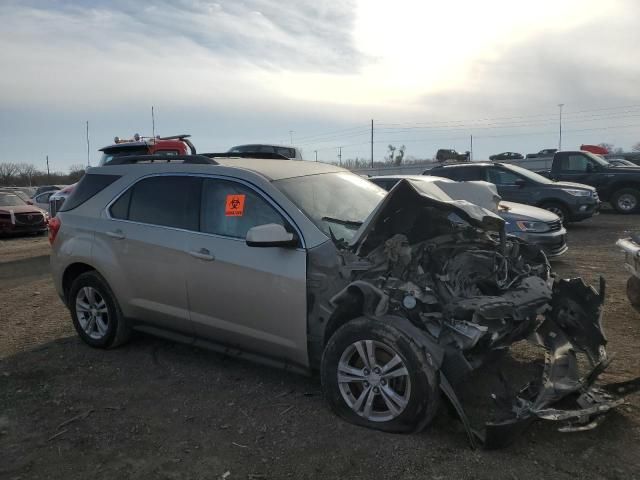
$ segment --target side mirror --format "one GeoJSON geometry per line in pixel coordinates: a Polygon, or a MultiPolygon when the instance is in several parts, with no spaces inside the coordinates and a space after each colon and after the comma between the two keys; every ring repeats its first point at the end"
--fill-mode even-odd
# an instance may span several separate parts
{"type": "Polygon", "coordinates": [[[526,180],[522,179],[519,179],[515,180],[514,184],[520,188],[522,188],[527,184],[526,180]]]}
{"type": "Polygon", "coordinates": [[[251,247],[296,247],[298,244],[298,239],[296,235],[287,231],[282,225],[272,223],[253,227],[248,230],[246,237],[246,244],[251,247]]]}

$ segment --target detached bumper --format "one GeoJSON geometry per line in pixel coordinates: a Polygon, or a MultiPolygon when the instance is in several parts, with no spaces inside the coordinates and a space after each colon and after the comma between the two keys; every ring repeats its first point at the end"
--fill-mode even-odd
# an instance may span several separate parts
{"type": "Polygon", "coordinates": [[[615,244],[625,252],[625,269],[634,276],[640,277],[640,246],[630,238],[620,239],[615,244]]]}
{"type": "MultiPolygon", "coordinates": [[[[575,432],[593,429],[603,421],[607,412],[624,403],[624,395],[640,390],[640,378],[621,383],[602,385],[597,382],[599,376],[610,363],[605,349],[606,339],[601,326],[601,317],[605,286],[602,278],[599,293],[580,279],[556,281],[553,289],[552,310],[529,339],[531,343],[541,346],[545,352],[545,363],[541,378],[534,379],[518,389],[516,394],[510,397],[500,392],[490,394],[499,408],[499,420],[486,421],[483,429],[473,429],[455,390],[445,377],[441,386],[444,393],[452,402],[464,424],[472,446],[480,444],[487,448],[499,448],[507,445],[531,423],[538,419],[558,422],[560,432],[575,432]],[[587,357],[590,367],[586,372],[581,371],[577,355],[578,351],[587,357]]],[[[500,375],[502,382],[507,383],[500,375]]]]}

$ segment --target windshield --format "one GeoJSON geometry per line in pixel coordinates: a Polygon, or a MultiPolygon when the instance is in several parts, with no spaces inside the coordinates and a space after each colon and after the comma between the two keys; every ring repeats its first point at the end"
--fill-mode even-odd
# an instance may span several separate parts
{"type": "Polygon", "coordinates": [[[510,165],[503,165],[503,167],[512,171],[530,180],[538,183],[549,184],[553,183],[553,181],[541,175],[521,167],[514,165],[508,164],[510,165]]]}
{"type": "Polygon", "coordinates": [[[273,183],[279,189],[323,232],[331,238],[332,234],[335,238],[350,241],[365,220],[387,193],[384,189],[357,175],[346,172],[338,172],[283,179],[273,183]]]}
{"type": "Polygon", "coordinates": [[[12,194],[0,194],[0,207],[11,206],[20,206],[25,205],[25,202],[16,195],[12,194]]]}

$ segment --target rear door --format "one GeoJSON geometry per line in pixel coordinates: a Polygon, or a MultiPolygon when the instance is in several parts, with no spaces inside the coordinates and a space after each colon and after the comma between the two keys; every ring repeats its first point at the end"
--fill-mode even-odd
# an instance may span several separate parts
{"type": "Polygon", "coordinates": [[[306,329],[306,253],[301,242],[298,248],[264,247],[248,247],[245,240],[247,231],[252,227],[272,223],[281,224],[291,231],[295,231],[281,210],[264,194],[246,183],[218,178],[205,178],[203,182],[200,227],[201,233],[190,237],[188,247],[191,256],[188,261],[187,284],[191,316],[197,335],[226,345],[304,366],[308,364],[306,329]]]}
{"type": "Polygon", "coordinates": [[[187,302],[185,267],[189,258],[187,251],[190,232],[199,230],[200,185],[202,180],[196,176],[161,175],[142,179],[132,186],[108,208],[108,219],[102,221],[96,231],[96,243],[108,245],[101,255],[111,255],[111,258],[102,258],[101,264],[106,265],[118,298],[125,302],[123,306],[133,318],[155,326],[186,333],[192,333],[187,302]]]}

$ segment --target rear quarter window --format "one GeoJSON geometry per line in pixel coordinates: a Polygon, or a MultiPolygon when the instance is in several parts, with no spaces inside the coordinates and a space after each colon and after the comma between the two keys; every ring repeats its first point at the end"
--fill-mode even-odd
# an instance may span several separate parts
{"type": "Polygon", "coordinates": [[[112,175],[94,174],[86,173],[76,186],[69,197],[65,201],[60,210],[62,212],[71,210],[78,207],[120,178],[120,175],[112,175]]]}

